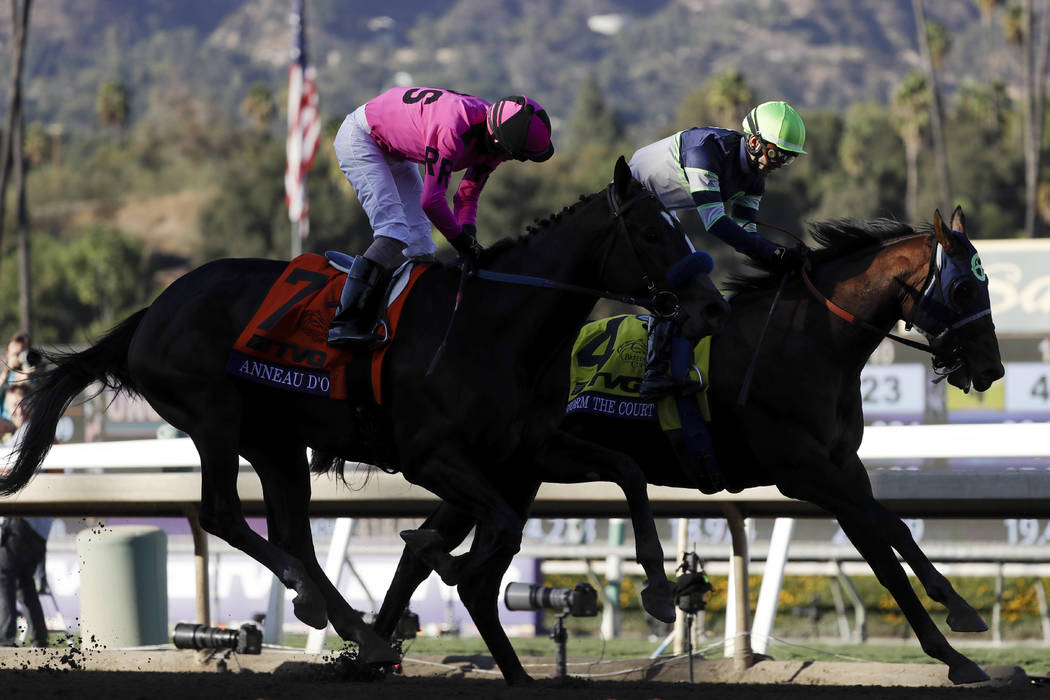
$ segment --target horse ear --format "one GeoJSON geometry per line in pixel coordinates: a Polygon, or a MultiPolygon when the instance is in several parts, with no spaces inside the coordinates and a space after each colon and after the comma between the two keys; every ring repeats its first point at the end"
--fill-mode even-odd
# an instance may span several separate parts
{"type": "Polygon", "coordinates": [[[614,188],[617,195],[620,199],[625,199],[629,193],[630,186],[634,179],[629,166],[622,154],[616,162],[614,173],[614,188]]]}
{"type": "Polygon", "coordinates": [[[936,238],[943,248],[945,252],[949,257],[953,257],[954,247],[954,241],[949,231],[946,231],[942,216],[937,208],[934,215],[933,227],[936,238]]]}
{"type": "Polygon", "coordinates": [[[954,231],[959,233],[965,235],[965,220],[961,206],[957,206],[954,211],[951,218],[950,228],[954,231]]]}

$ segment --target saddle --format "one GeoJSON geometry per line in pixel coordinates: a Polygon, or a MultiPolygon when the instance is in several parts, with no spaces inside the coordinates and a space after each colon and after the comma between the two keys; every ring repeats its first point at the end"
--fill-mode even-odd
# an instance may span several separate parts
{"type": "Polygon", "coordinates": [[[415,283],[430,264],[407,263],[380,280],[387,293],[375,295],[386,303],[376,303],[377,323],[388,340],[373,352],[356,348],[333,347],[327,344],[328,327],[336,311],[346,275],[344,270],[351,257],[343,256],[333,263],[321,255],[305,253],[292,260],[278,278],[232,348],[227,363],[227,374],[270,387],[341,400],[349,399],[349,380],[357,376],[370,381],[374,402],[381,404],[382,361],[395,335],[405,301],[415,283]]]}
{"type": "MultiPolygon", "coordinates": [[[[639,392],[646,365],[649,315],[621,315],[595,321],[583,326],[573,347],[570,371],[570,392],[566,415],[581,413],[613,419],[658,422],[682,465],[687,465],[686,473],[698,488],[706,493],[715,493],[723,488],[723,479],[716,462],[708,424],[711,419],[706,390],[684,397],[664,397],[654,403],[640,398],[639,392]]],[[[681,378],[697,371],[702,378],[708,375],[711,338],[704,338],[694,346],[688,339],[679,336],[672,340],[670,369],[673,376],[681,378]]]]}

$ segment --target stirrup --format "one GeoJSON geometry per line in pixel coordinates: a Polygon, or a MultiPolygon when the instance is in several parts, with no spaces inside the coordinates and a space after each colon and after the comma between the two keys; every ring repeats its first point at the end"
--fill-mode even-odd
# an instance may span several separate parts
{"type": "Polygon", "coordinates": [[[327,344],[336,347],[345,347],[359,345],[366,345],[373,350],[385,345],[390,340],[390,333],[386,320],[379,320],[377,329],[366,331],[362,331],[354,326],[354,320],[343,324],[333,325],[329,327],[327,344]],[[378,329],[382,329],[382,334],[376,333],[378,329]]]}
{"type": "Polygon", "coordinates": [[[669,396],[683,397],[697,393],[705,389],[703,382],[690,379],[678,379],[664,375],[643,379],[639,389],[639,398],[648,401],[654,401],[669,396]]]}

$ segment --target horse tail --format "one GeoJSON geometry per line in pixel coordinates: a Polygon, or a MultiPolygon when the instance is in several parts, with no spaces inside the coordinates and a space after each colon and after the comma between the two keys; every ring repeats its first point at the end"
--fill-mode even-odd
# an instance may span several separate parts
{"type": "Polygon", "coordinates": [[[23,409],[28,420],[12,454],[17,456],[13,464],[1,465],[9,468],[0,470],[0,495],[11,495],[22,489],[41,467],[53,443],[58,422],[74,399],[95,381],[117,391],[135,392],[136,388],[128,367],[128,351],[133,337],[147,309],[142,309],[116,326],[95,344],[81,352],[64,353],[60,352],[46,353],[46,358],[54,367],[33,374],[32,387],[23,402],[23,409]]]}
{"type": "Polygon", "coordinates": [[[331,472],[335,474],[337,478],[345,483],[344,468],[345,470],[345,460],[337,455],[313,449],[310,461],[310,471],[315,474],[322,475],[331,472]]]}

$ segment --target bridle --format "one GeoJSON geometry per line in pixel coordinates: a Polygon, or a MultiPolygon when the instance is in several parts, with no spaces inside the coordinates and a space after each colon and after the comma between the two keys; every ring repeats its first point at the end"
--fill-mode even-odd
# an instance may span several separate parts
{"type": "MultiPolygon", "coordinates": [[[[944,379],[964,365],[958,344],[953,342],[957,329],[991,314],[990,306],[953,321],[948,319],[950,308],[943,300],[945,286],[942,276],[943,261],[947,254],[940,242],[936,241],[932,248],[926,277],[922,286],[923,292],[906,320],[906,328],[915,327],[928,341],[924,344],[886,331],[844,309],[829,299],[815,287],[804,265],[801,271],[802,280],[811,294],[833,314],[848,323],[888,338],[899,343],[930,354],[934,372],[937,376],[935,383],[944,379]],[[918,324],[926,319],[931,319],[942,325],[938,328],[927,328],[918,324]]],[[[890,243],[885,241],[883,248],[890,243]]]]}

